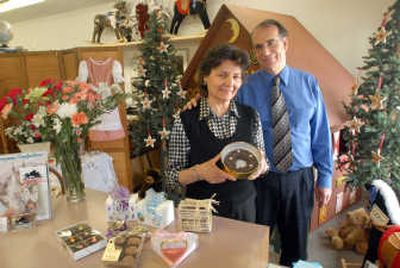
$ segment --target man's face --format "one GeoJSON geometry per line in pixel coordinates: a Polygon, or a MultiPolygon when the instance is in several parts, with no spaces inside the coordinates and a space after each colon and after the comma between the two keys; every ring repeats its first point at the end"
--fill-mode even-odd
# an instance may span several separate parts
{"type": "Polygon", "coordinates": [[[281,37],[277,27],[272,25],[267,27],[259,28],[253,31],[252,37],[253,47],[254,47],[256,56],[261,68],[265,71],[273,75],[277,75],[284,67],[286,64],[286,52],[288,48],[288,42],[287,37],[281,37]]]}

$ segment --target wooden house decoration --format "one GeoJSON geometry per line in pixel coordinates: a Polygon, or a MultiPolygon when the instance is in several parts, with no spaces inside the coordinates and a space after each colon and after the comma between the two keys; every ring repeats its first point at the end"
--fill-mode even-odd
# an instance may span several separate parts
{"type": "MultiPolygon", "coordinates": [[[[189,64],[186,70],[181,83],[184,88],[188,90],[190,95],[197,91],[199,83],[197,69],[202,59],[210,48],[222,43],[229,43],[248,51],[250,55],[251,65],[248,71],[250,73],[256,71],[259,67],[256,59],[252,51],[251,32],[256,25],[266,19],[274,19],[280,22],[289,30],[289,48],[287,52],[287,61],[290,66],[309,72],[317,77],[325,100],[332,132],[339,130],[347,120],[343,103],[350,102],[351,89],[355,81],[354,77],[324,48],[300,22],[291,16],[277,13],[237,6],[228,4],[222,6],[216,15],[212,24],[189,64]]],[[[333,194],[329,205],[321,209],[314,209],[311,224],[311,229],[316,228],[320,224],[334,217],[336,213],[346,208],[360,198],[360,190],[356,194],[356,199],[353,192],[345,190],[345,185],[339,183],[343,175],[335,169],[333,177],[333,194]]]]}
{"type": "Polygon", "coordinates": [[[185,231],[196,232],[211,232],[212,228],[212,213],[214,209],[212,205],[216,201],[212,199],[207,199],[201,200],[186,198],[179,203],[178,210],[178,216],[181,228],[185,231]]]}

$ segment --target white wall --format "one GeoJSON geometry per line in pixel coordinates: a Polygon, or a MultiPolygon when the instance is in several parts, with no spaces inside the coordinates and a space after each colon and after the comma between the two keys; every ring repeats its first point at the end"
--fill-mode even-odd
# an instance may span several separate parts
{"type": "MultiPolygon", "coordinates": [[[[223,2],[292,15],[300,21],[350,72],[354,74],[357,67],[362,65],[362,56],[367,55],[368,38],[379,26],[383,13],[395,0],[260,0],[234,0],[228,1],[211,0],[207,1],[210,18],[214,17],[223,2]]],[[[62,49],[80,46],[89,46],[93,27],[92,20],[95,14],[111,10],[112,2],[108,4],[100,4],[93,7],[25,21],[13,24],[14,38],[10,45],[15,46],[19,45],[30,50],[41,50],[62,49]]],[[[198,17],[193,16],[185,19],[180,28],[180,34],[185,35],[202,32],[202,26],[198,17]]],[[[108,32],[104,37],[103,42],[115,42],[115,38],[108,32]]]]}

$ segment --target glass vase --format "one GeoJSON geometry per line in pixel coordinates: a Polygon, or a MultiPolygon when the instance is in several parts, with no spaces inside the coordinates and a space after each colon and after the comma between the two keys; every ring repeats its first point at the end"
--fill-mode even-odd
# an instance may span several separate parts
{"type": "Polygon", "coordinates": [[[63,184],[66,198],[68,202],[79,202],[85,199],[85,188],[82,175],[81,154],[81,144],[77,142],[74,141],[70,142],[65,142],[57,143],[56,149],[58,156],[58,161],[60,165],[63,176],[63,184]]]}

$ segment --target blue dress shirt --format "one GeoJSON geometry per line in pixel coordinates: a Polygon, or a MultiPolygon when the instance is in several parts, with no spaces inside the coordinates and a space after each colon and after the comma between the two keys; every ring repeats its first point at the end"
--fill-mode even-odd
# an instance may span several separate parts
{"type": "MultiPolygon", "coordinates": [[[[279,74],[281,80],[280,87],[288,109],[291,131],[293,162],[288,171],[295,171],[304,168],[310,167],[314,165],[318,171],[317,186],[324,188],[330,188],[331,184],[333,169],[333,163],[331,137],[329,124],[323,97],[317,81],[314,76],[299,70],[286,66],[279,74]]],[[[237,98],[238,102],[252,107],[259,112],[261,120],[265,145],[266,154],[271,165],[271,171],[278,172],[272,164],[273,140],[273,133],[271,123],[271,116],[270,93],[273,84],[274,76],[262,70],[261,69],[248,77],[238,92],[237,98]]]]}

